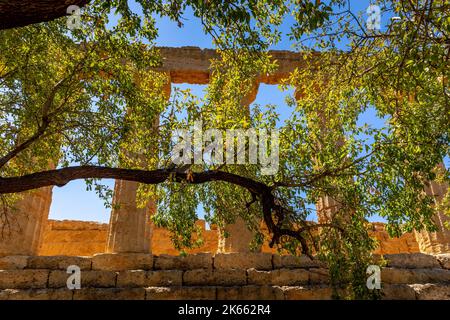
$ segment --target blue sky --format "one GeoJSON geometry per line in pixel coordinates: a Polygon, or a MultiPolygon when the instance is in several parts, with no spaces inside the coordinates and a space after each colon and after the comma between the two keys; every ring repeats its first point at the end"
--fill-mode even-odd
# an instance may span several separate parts
{"type": "MultiPolygon", "coordinates": [[[[104,207],[103,201],[98,198],[94,191],[86,191],[86,187],[83,180],[73,181],[61,188],[55,187],[53,190],[53,199],[50,211],[49,219],[59,219],[84,220],[104,222],[109,222],[110,209],[104,207]]],[[[159,36],[157,40],[157,46],[163,46],[175,47],[186,46],[197,46],[201,48],[212,48],[212,39],[209,35],[205,35],[201,27],[200,21],[196,18],[188,11],[185,18],[183,28],[178,28],[176,23],[172,22],[166,18],[157,18],[157,25],[159,29],[159,36]]],[[[255,102],[253,102],[261,105],[272,104],[278,105],[278,111],[282,119],[288,118],[291,111],[287,106],[285,102],[286,95],[294,93],[290,90],[281,93],[278,86],[261,84],[255,102]]],[[[376,126],[382,125],[382,121],[377,119],[373,110],[368,110],[361,118],[361,122],[369,122],[376,126]]],[[[182,89],[191,89],[192,93],[199,97],[202,97],[205,86],[181,84],[175,86],[182,89]]],[[[370,1],[352,1],[352,10],[356,11],[360,10],[365,11],[370,1]]],[[[271,48],[281,50],[291,50],[291,44],[285,36],[281,42],[271,48]]],[[[114,181],[110,180],[104,180],[112,189],[114,185],[114,181]]],[[[283,29],[287,31],[292,20],[287,20],[286,24],[283,29]]],[[[384,23],[382,16],[382,23],[384,23]]]]}

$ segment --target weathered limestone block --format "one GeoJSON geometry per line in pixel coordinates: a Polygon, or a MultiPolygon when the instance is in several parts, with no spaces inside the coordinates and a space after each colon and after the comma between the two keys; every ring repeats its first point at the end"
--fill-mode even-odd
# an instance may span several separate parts
{"type": "Polygon", "coordinates": [[[79,257],[71,256],[73,257],[65,256],[33,256],[29,258],[27,266],[28,269],[38,269],[67,270],[68,266],[74,265],[78,266],[82,270],[91,270],[92,260],[90,257],[79,257]]]}
{"type": "Polygon", "coordinates": [[[13,212],[14,218],[10,220],[10,224],[4,227],[0,221],[0,228],[5,227],[3,237],[0,242],[0,256],[15,255],[37,255],[41,244],[43,233],[45,229],[51,203],[52,187],[46,187],[24,193],[22,198],[16,203],[13,212]]]}
{"type": "Polygon", "coordinates": [[[450,254],[439,254],[441,255],[437,255],[436,257],[438,260],[442,268],[446,269],[450,269],[450,254]]]}
{"type": "Polygon", "coordinates": [[[216,297],[216,287],[208,286],[206,287],[150,287],[146,288],[146,300],[214,300],[216,297]]]}
{"type": "MultiPolygon", "coordinates": [[[[250,246],[254,238],[255,234],[247,225],[247,223],[241,216],[237,215],[234,223],[226,225],[218,230],[218,245],[217,252],[221,253],[238,252],[261,252],[261,247],[255,248],[251,248],[250,246]]],[[[259,87],[259,82],[253,79],[251,87],[245,94],[241,101],[242,111],[244,112],[240,115],[245,119],[250,119],[250,105],[256,98],[259,87]]]]}
{"type": "Polygon", "coordinates": [[[410,286],[415,290],[415,292],[418,300],[450,300],[450,284],[449,283],[445,284],[414,284],[410,286]]]}
{"type": "Polygon", "coordinates": [[[414,290],[410,285],[404,284],[382,284],[382,295],[383,293],[382,299],[387,300],[414,300],[416,299],[416,295],[414,290]]]}
{"type": "Polygon", "coordinates": [[[416,253],[410,254],[404,253],[402,254],[394,254],[384,255],[384,259],[387,260],[387,267],[408,268],[438,268],[441,266],[435,256],[421,253],[416,253]]]}
{"type": "Polygon", "coordinates": [[[264,286],[249,285],[247,286],[218,287],[217,288],[217,299],[220,300],[284,300],[283,292],[280,287],[276,286],[262,285],[264,286]]]}
{"type": "Polygon", "coordinates": [[[268,253],[219,253],[214,256],[214,267],[217,269],[247,269],[254,268],[258,270],[272,270],[272,255],[268,253]]]}
{"type": "Polygon", "coordinates": [[[330,300],[332,295],[332,291],[330,287],[324,286],[297,286],[295,287],[282,287],[283,292],[286,300],[330,300]]]}
{"type": "Polygon", "coordinates": [[[328,269],[320,268],[311,268],[309,270],[310,284],[329,284],[330,282],[329,274],[328,269]]]}
{"type": "Polygon", "coordinates": [[[64,220],[48,220],[47,226],[45,229],[43,237],[43,242],[39,251],[39,255],[44,256],[66,255],[69,256],[91,256],[97,253],[101,253],[105,251],[108,228],[108,224],[88,221],[64,220]]]}
{"type": "Polygon", "coordinates": [[[145,287],[146,285],[147,275],[147,271],[141,270],[125,270],[127,271],[122,271],[118,273],[117,280],[117,287],[145,287]]]}
{"type": "Polygon", "coordinates": [[[307,270],[299,269],[279,269],[271,271],[261,271],[253,269],[250,269],[247,271],[248,275],[248,283],[258,285],[267,285],[290,286],[308,284],[309,280],[309,273],[307,270]]]}
{"type": "Polygon", "coordinates": [[[181,270],[204,269],[212,269],[212,257],[210,253],[200,253],[198,254],[190,254],[186,256],[175,256],[165,255],[155,256],[155,270],[163,269],[162,270],[174,269],[181,270]]]}
{"type": "Polygon", "coordinates": [[[127,271],[119,272],[117,280],[117,287],[138,287],[161,286],[181,286],[182,282],[182,270],[169,270],[155,271],[133,270],[129,270],[127,271]]]}
{"type": "Polygon", "coordinates": [[[27,256],[7,256],[5,257],[1,257],[0,260],[0,270],[23,269],[27,266],[29,258],[31,257],[27,256]]]}
{"type": "Polygon", "coordinates": [[[150,287],[159,286],[181,286],[182,282],[182,276],[183,272],[180,270],[163,270],[161,271],[148,271],[147,275],[147,279],[146,286],[152,286],[150,287]]]}
{"type": "Polygon", "coordinates": [[[247,278],[245,270],[227,269],[208,270],[206,269],[197,269],[195,270],[189,270],[184,272],[183,277],[183,284],[190,286],[199,286],[203,285],[208,286],[222,286],[247,285],[247,278]]]}
{"type": "Polygon", "coordinates": [[[442,269],[407,269],[387,268],[383,268],[381,272],[381,279],[382,283],[399,284],[431,283],[434,283],[450,281],[450,271],[442,269]]]}
{"type": "Polygon", "coordinates": [[[4,290],[0,290],[0,300],[72,300],[73,292],[69,290],[63,289],[31,289],[25,290],[9,289],[4,290]]]}
{"type": "Polygon", "coordinates": [[[317,260],[312,260],[305,255],[298,256],[288,255],[283,255],[273,254],[273,263],[274,269],[291,268],[303,268],[320,267],[323,263],[317,260]]]}
{"type": "Polygon", "coordinates": [[[126,270],[149,270],[153,268],[153,257],[151,254],[131,253],[120,253],[115,254],[108,253],[104,254],[97,254],[92,257],[92,269],[95,270],[117,271],[126,270]]]}
{"type": "Polygon", "coordinates": [[[79,290],[74,290],[73,300],[77,300],[145,300],[145,289],[141,288],[86,288],[79,290]]]}
{"type": "MultiPolygon", "coordinates": [[[[81,284],[81,288],[93,287],[100,288],[108,288],[116,286],[116,279],[117,275],[116,272],[110,271],[82,271],[80,276],[81,284]]],[[[50,288],[67,288],[67,280],[71,275],[64,271],[60,270],[54,270],[50,272],[48,286],[50,288]]]]}
{"type": "Polygon", "coordinates": [[[0,289],[23,289],[40,288],[44,288],[47,286],[47,282],[49,271],[47,270],[0,270],[0,289]]]}
{"type": "Polygon", "coordinates": [[[111,213],[107,245],[106,252],[111,253],[127,253],[131,252],[138,253],[151,253],[151,223],[150,218],[154,211],[154,202],[150,200],[146,207],[142,208],[138,208],[136,201],[138,183],[134,182],[120,180],[116,180],[113,203],[114,207],[111,213]]]}
{"type": "MultiPolygon", "coordinates": [[[[450,217],[442,212],[436,212],[433,218],[433,220],[438,230],[434,232],[429,232],[424,230],[420,232],[415,231],[416,238],[421,252],[431,254],[437,254],[450,253],[450,231],[445,224],[450,222],[450,217]]],[[[436,204],[439,204],[443,199],[449,186],[445,183],[441,184],[434,181],[430,181],[428,186],[425,187],[426,194],[433,197],[436,204]]],[[[438,167],[443,168],[442,162],[438,167]]]]}

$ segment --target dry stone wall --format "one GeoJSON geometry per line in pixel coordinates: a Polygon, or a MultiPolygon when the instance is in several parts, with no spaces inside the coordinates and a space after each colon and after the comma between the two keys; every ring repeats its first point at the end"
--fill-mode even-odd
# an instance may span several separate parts
{"type": "MultiPolygon", "coordinates": [[[[201,299],[242,300],[264,299],[279,300],[331,299],[331,291],[327,270],[321,264],[306,257],[282,256],[265,253],[232,253],[216,254],[202,253],[183,256],[136,254],[100,254],[89,257],[45,256],[7,256],[0,259],[0,299],[59,299],[63,300],[106,299],[158,300],[175,299],[197,300],[201,299]],[[81,290],[69,290],[66,286],[68,275],[66,271],[67,267],[75,264],[81,268],[81,290]]],[[[450,255],[426,255],[421,253],[386,255],[387,265],[381,270],[382,289],[385,299],[450,299],[450,255]]]]}
{"type": "MultiPolygon", "coordinates": [[[[39,255],[49,256],[54,255],[83,256],[89,256],[99,253],[105,252],[106,241],[108,230],[108,225],[100,223],[85,221],[71,221],[67,220],[61,221],[53,220],[49,220],[44,233],[44,237],[42,245],[39,251],[39,255]]],[[[370,233],[379,241],[379,248],[373,253],[382,254],[405,253],[414,253],[419,252],[419,247],[414,234],[408,233],[398,238],[390,238],[386,231],[384,223],[373,223],[374,230],[370,233]]],[[[180,253],[173,247],[169,232],[162,228],[154,228],[152,234],[152,252],[157,255],[164,254],[177,255],[180,253]]],[[[202,230],[203,246],[186,251],[189,253],[196,253],[207,252],[216,253],[218,246],[218,232],[214,225],[208,231],[205,226],[205,221],[200,220],[196,223],[202,230]]],[[[266,244],[262,248],[262,252],[276,253],[276,250],[271,248],[266,244]]]]}

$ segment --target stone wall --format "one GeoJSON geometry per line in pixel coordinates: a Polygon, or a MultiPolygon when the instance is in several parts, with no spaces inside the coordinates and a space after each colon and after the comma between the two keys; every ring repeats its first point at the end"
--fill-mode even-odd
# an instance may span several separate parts
{"type": "MultiPolygon", "coordinates": [[[[44,256],[9,256],[0,258],[0,299],[123,299],[146,300],[187,299],[191,300],[206,299],[210,300],[219,299],[240,300],[259,299],[282,300],[331,299],[331,292],[327,270],[319,263],[304,257],[282,256],[265,253],[238,253],[216,254],[201,253],[182,257],[166,255],[153,256],[149,254],[101,254],[90,257],[44,256]],[[71,291],[66,286],[68,275],[66,271],[69,265],[78,265],[81,270],[81,289],[71,291]]],[[[386,255],[387,265],[381,270],[381,282],[384,299],[450,299],[450,255],[428,255],[420,254],[409,254],[386,255]]]]}
{"type": "MultiPolygon", "coordinates": [[[[39,255],[47,256],[56,255],[81,256],[89,256],[99,253],[105,252],[106,243],[108,228],[107,224],[85,221],[72,221],[68,220],[60,221],[50,219],[44,232],[44,237],[42,245],[39,251],[39,255]]],[[[373,223],[374,228],[371,233],[380,243],[378,248],[374,253],[381,254],[406,253],[414,253],[419,252],[419,247],[412,233],[405,234],[399,238],[390,238],[385,230],[384,223],[373,223]]],[[[153,254],[169,254],[176,255],[180,253],[173,246],[170,238],[170,234],[167,230],[160,228],[153,228],[152,249],[153,254]]],[[[204,221],[200,219],[197,223],[202,230],[203,246],[186,251],[192,253],[209,252],[216,253],[218,245],[218,233],[214,226],[210,230],[206,230],[204,221]]],[[[262,248],[262,252],[276,253],[276,250],[270,248],[266,243],[262,248]]]]}

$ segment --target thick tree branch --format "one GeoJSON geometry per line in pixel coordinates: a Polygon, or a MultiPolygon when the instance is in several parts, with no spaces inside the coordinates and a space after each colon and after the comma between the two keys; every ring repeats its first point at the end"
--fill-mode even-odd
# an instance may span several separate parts
{"type": "Polygon", "coordinates": [[[83,8],[90,0],[14,0],[0,1],[0,2],[0,30],[24,26],[36,23],[50,21],[67,15],[67,8],[71,5],[76,5],[83,8]]]}
{"type": "MultiPolygon", "coordinates": [[[[302,252],[312,258],[305,238],[302,233],[309,231],[309,228],[301,228],[297,230],[292,230],[284,228],[281,220],[274,221],[274,215],[280,217],[281,208],[272,192],[273,188],[265,184],[246,177],[227,172],[217,170],[213,170],[200,172],[181,172],[177,168],[150,170],[128,169],[94,166],[77,166],[46,171],[15,177],[8,177],[0,178],[0,194],[14,193],[27,191],[43,187],[54,186],[63,186],[72,180],[83,179],[115,179],[131,181],[147,184],[158,184],[168,181],[181,182],[183,181],[192,184],[198,184],[216,181],[222,181],[243,187],[251,193],[253,198],[257,197],[262,205],[263,218],[269,232],[273,234],[273,238],[271,242],[271,247],[278,242],[283,235],[297,239],[300,243],[302,248],[302,252]]],[[[331,225],[327,227],[335,227],[331,225]]]]}

